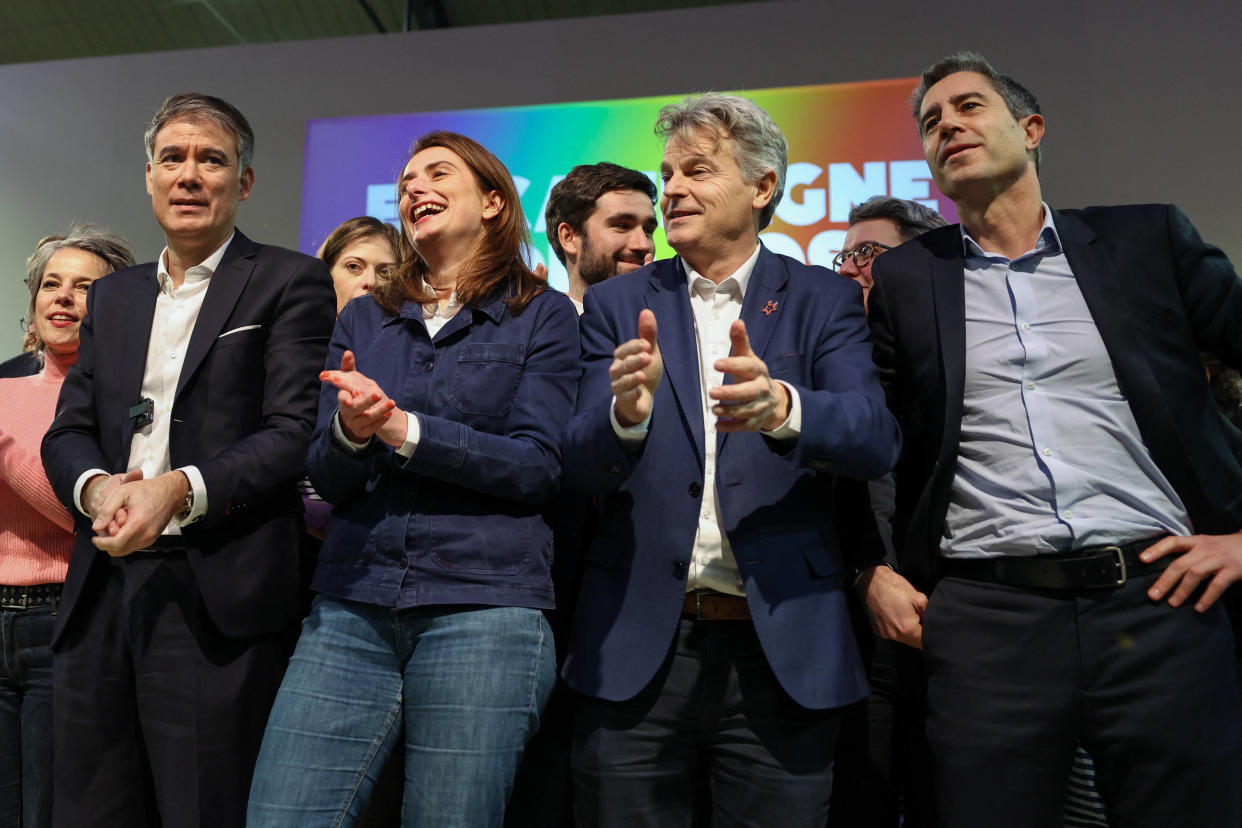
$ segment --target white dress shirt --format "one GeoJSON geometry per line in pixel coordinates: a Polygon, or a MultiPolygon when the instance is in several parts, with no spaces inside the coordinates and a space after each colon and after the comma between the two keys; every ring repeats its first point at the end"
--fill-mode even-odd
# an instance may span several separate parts
{"type": "MultiPolygon", "coordinates": [[[[174,399],[189,343],[212,277],[233,237],[233,233],[203,262],[187,269],[181,287],[176,287],[167,266],[168,248],[164,248],[157,261],[157,281],[159,286],[149,339],[140,396],[153,402],[152,422],[135,432],[132,439],[127,470],[141,469],[144,479],[151,479],[171,470],[169,439],[174,399]]],[[[194,502],[190,513],[183,518],[174,515],[163,531],[163,535],[180,535],[181,527],[201,519],[208,510],[208,495],[202,475],[195,465],[179,467],[189,480],[194,502]]],[[[107,472],[95,469],[84,473],[75,484],[75,503],[85,513],[81,499],[82,490],[89,478],[107,472]]]]}
{"type": "MultiPolygon", "coordinates": [[[[718,403],[708,395],[710,389],[724,384],[724,373],[715,370],[714,362],[731,354],[729,332],[733,322],[740,318],[743,300],[760,250],[758,244],[751,256],[737,270],[718,285],[694,271],[682,260],[686,272],[697,345],[704,430],[704,484],[697,530],[688,573],[686,591],[707,590],[738,596],[744,595],[743,583],[727,536],[721,525],[720,502],[715,482],[717,446],[716,418],[711,409],[718,403]]],[[[795,441],[800,433],[800,402],[796,389],[781,381],[789,394],[790,410],[787,419],[775,429],[763,432],[771,439],[795,441]]],[[[615,396],[610,416],[614,431],[621,440],[633,442],[645,441],[650,419],[628,428],[621,425],[615,417],[615,396]]]]}

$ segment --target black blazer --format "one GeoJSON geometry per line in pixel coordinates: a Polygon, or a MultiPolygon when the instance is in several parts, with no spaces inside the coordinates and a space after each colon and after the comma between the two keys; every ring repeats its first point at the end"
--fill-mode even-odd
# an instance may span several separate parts
{"type": "Polygon", "coordinates": [[[41,366],[34,352],[24,352],[0,363],[0,378],[13,378],[33,375],[39,373],[41,366]]]}
{"type": "MultiPolygon", "coordinates": [[[[286,630],[299,617],[297,544],[302,514],[295,483],[301,475],[316,414],[321,370],[334,320],[335,298],[329,271],[319,260],[281,248],[256,244],[237,231],[211,281],[190,339],[173,404],[170,443],[171,467],[195,464],[204,476],[209,510],[201,520],[183,530],[197,584],[212,622],[226,635],[241,637],[286,630]]],[[[53,488],[77,519],[78,528],[53,641],[58,642],[74,616],[74,608],[107,567],[107,555],[92,546],[90,523],[73,504],[73,489],[80,475],[93,467],[117,473],[127,469],[133,426],[128,410],[139,401],[158,286],[154,262],[104,276],[90,286],[78,360],[63,384],[56,416],[43,442],[42,457],[53,488]]]]}
{"type": "MultiPolygon", "coordinates": [[[[1196,533],[1230,533],[1242,528],[1242,464],[1237,432],[1226,428],[1208,389],[1199,351],[1215,352],[1228,366],[1242,366],[1242,281],[1220,249],[1204,243],[1185,215],[1172,205],[1135,205],[1054,212],[1053,218],[1070,265],[1106,347],[1123,394],[1127,397],[1146,447],[1186,505],[1196,533]]],[[[965,347],[963,248],[959,225],[937,229],[880,256],[872,267],[876,282],[869,303],[876,358],[892,409],[903,425],[904,447],[897,469],[896,538],[902,570],[920,589],[929,590],[939,576],[939,548],[957,456],[963,400],[965,347]]]]}

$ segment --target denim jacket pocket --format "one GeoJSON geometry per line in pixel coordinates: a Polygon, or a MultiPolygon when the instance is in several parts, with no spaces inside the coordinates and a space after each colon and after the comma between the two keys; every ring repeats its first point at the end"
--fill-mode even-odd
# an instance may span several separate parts
{"type": "Polygon", "coordinates": [[[431,556],[437,566],[445,572],[463,575],[490,575],[513,576],[525,569],[530,562],[533,552],[532,525],[539,518],[519,517],[509,515],[480,513],[467,515],[435,515],[430,518],[431,556]]]}
{"type": "Polygon", "coordinates": [[[462,414],[493,417],[503,417],[509,413],[524,367],[525,346],[521,344],[486,342],[466,343],[459,352],[448,396],[454,407],[462,414]]]}

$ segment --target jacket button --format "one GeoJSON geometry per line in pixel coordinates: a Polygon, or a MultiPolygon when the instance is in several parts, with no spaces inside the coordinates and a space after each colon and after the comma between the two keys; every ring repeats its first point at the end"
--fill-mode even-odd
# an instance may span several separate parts
{"type": "Polygon", "coordinates": [[[425,372],[429,373],[433,371],[435,366],[433,361],[426,361],[422,367],[425,372]]]}
{"type": "Polygon", "coordinates": [[[678,561],[673,564],[673,576],[678,579],[682,579],[685,578],[687,571],[687,564],[682,561],[678,561]]]}
{"type": "Polygon", "coordinates": [[[702,486],[697,482],[693,482],[689,485],[688,492],[689,496],[693,498],[697,498],[701,496],[702,492],[702,486]]]}

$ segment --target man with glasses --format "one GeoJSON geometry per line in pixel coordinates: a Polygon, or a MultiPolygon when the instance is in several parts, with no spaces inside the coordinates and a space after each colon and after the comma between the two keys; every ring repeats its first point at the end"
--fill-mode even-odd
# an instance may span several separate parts
{"type": "Polygon", "coordinates": [[[947,223],[936,211],[917,202],[888,196],[877,195],[852,208],[848,217],[850,228],[846,236],[843,249],[833,260],[834,269],[857,282],[862,287],[864,307],[867,306],[873,279],[871,275],[871,262],[880,254],[935,228],[943,226],[947,223]]]}

